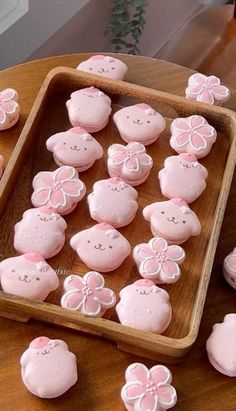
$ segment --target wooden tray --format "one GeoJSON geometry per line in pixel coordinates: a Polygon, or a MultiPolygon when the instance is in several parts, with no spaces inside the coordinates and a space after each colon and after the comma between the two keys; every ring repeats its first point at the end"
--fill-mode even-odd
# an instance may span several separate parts
{"type": "MultiPolygon", "coordinates": [[[[168,291],[173,309],[173,320],[163,336],[122,326],[117,320],[115,309],[107,311],[105,318],[90,318],[85,315],[63,309],[58,305],[62,294],[62,286],[64,278],[71,273],[83,274],[89,270],[77,257],[69,245],[69,240],[76,232],[95,224],[89,216],[86,198],[81,202],[76,210],[66,218],[68,224],[66,244],[61,252],[55,257],[49,260],[49,264],[59,271],[60,279],[60,288],[48,297],[47,302],[41,303],[20,298],[0,292],[0,316],[27,322],[31,317],[114,340],[120,349],[150,358],[174,362],[179,360],[189,351],[197,336],[221,225],[232,178],[235,163],[236,117],[232,111],[222,108],[188,101],[180,97],[120,81],[115,81],[67,68],[58,68],[51,71],[46,78],[35,101],[34,105],[10,159],[1,184],[0,208],[2,215],[0,222],[1,230],[1,260],[16,254],[13,247],[13,234],[14,224],[20,220],[24,211],[31,206],[32,180],[37,171],[57,169],[52,157],[45,147],[45,140],[52,134],[70,128],[65,103],[71,92],[77,89],[93,85],[101,89],[112,97],[113,105],[113,112],[122,106],[143,101],[151,104],[165,116],[169,125],[173,118],[195,114],[203,115],[218,131],[217,141],[209,155],[200,162],[207,167],[209,174],[206,190],[196,202],[191,206],[199,217],[202,224],[202,232],[200,236],[190,239],[184,246],[187,256],[182,268],[182,277],[177,283],[163,287],[168,291]],[[8,195],[12,192],[6,208],[8,195]]],[[[157,176],[157,172],[163,165],[165,158],[174,153],[169,144],[169,126],[157,142],[147,148],[148,153],[154,158],[154,166],[147,182],[137,187],[139,194],[139,210],[133,223],[119,230],[130,240],[132,247],[151,238],[150,226],[142,217],[142,208],[151,202],[165,199],[160,192],[157,176]]],[[[97,161],[95,166],[80,175],[87,188],[87,193],[91,192],[93,183],[97,180],[108,177],[106,165],[106,148],[113,143],[122,143],[111,117],[107,127],[94,135],[102,144],[105,151],[103,159],[97,161]]],[[[120,289],[140,277],[131,256],[118,269],[111,273],[105,274],[106,285],[114,290],[118,294],[120,289]]]]}

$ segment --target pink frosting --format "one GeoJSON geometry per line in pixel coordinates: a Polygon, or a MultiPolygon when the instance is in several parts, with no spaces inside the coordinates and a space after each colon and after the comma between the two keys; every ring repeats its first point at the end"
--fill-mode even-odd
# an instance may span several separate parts
{"type": "Polygon", "coordinates": [[[45,336],[41,336],[36,338],[30,343],[29,347],[35,349],[39,349],[44,347],[48,345],[48,343],[50,340],[49,338],[45,336]]]}
{"type": "Polygon", "coordinates": [[[54,212],[54,209],[52,207],[42,206],[43,207],[39,207],[40,211],[44,212],[42,213],[50,214],[54,212]]]}
{"type": "Polygon", "coordinates": [[[170,201],[179,206],[184,206],[188,207],[188,205],[186,201],[182,199],[178,198],[172,198],[170,201]]]}
{"type": "Polygon", "coordinates": [[[43,257],[38,253],[26,253],[25,255],[24,253],[24,258],[33,262],[44,261],[43,257]]]}
{"type": "Polygon", "coordinates": [[[112,177],[114,178],[110,178],[109,181],[114,184],[118,184],[117,185],[122,182],[124,181],[119,177],[112,177]]]}
{"type": "Polygon", "coordinates": [[[95,55],[91,57],[90,60],[104,60],[106,57],[107,56],[101,55],[95,55]]]}
{"type": "Polygon", "coordinates": [[[150,105],[143,103],[139,103],[141,104],[137,104],[134,106],[144,110],[150,109],[152,107],[150,105]]]}
{"type": "Polygon", "coordinates": [[[181,157],[183,160],[188,161],[194,162],[198,160],[197,159],[195,155],[188,153],[183,153],[178,156],[181,157]]]}
{"type": "Polygon", "coordinates": [[[81,127],[77,126],[78,127],[73,127],[70,129],[69,130],[70,132],[78,134],[82,134],[87,133],[87,131],[81,127]]]}
{"type": "Polygon", "coordinates": [[[95,93],[99,91],[101,90],[99,90],[93,86],[85,88],[83,90],[91,93],[95,93]]]}
{"type": "Polygon", "coordinates": [[[100,230],[104,231],[111,230],[111,229],[114,230],[114,229],[110,224],[104,223],[98,223],[100,224],[95,224],[97,225],[93,226],[100,230]]]}
{"type": "Polygon", "coordinates": [[[155,286],[155,283],[153,281],[146,279],[140,279],[142,280],[138,280],[133,283],[136,285],[142,287],[150,287],[155,286]]]}

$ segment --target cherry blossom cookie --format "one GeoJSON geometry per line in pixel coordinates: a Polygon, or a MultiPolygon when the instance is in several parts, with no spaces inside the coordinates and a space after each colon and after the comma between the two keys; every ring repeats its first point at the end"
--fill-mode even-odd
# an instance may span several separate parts
{"type": "Polygon", "coordinates": [[[67,108],[70,121],[74,128],[79,126],[87,130],[87,132],[96,132],[103,129],[107,125],[111,111],[111,99],[101,91],[94,87],[90,87],[78,90],[72,93],[69,100],[66,103],[67,108]]]}
{"type": "Polygon", "coordinates": [[[163,169],[159,171],[158,177],[159,179],[161,191],[164,196],[170,199],[173,198],[180,198],[184,200],[188,203],[190,203],[196,200],[206,188],[206,183],[205,181],[208,175],[207,169],[197,161],[197,158],[193,155],[188,153],[184,153],[177,156],[173,156],[166,158],[163,169]]]}
{"type": "Polygon", "coordinates": [[[0,179],[2,177],[3,171],[4,162],[4,158],[1,154],[0,157],[0,179]]]}
{"type": "Polygon", "coordinates": [[[100,159],[103,155],[103,151],[102,146],[98,143],[96,139],[91,136],[88,132],[80,127],[75,127],[63,132],[57,133],[50,137],[46,142],[47,149],[52,152],[55,161],[57,165],[61,166],[65,165],[72,166],[77,169],[78,173],[84,171],[92,167],[96,160],[100,159]]]}
{"type": "Polygon", "coordinates": [[[188,86],[185,91],[187,99],[205,103],[213,105],[213,104],[217,105],[221,105],[228,100],[230,96],[230,92],[228,88],[220,84],[220,79],[215,76],[211,75],[212,76],[206,76],[200,73],[195,73],[189,77],[188,82],[188,86]]]}
{"type": "Polygon", "coordinates": [[[116,297],[114,292],[110,289],[104,287],[105,283],[103,276],[97,272],[88,272],[82,277],[75,275],[69,275],[64,282],[64,286],[65,292],[61,299],[61,303],[62,307],[85,314],[89,316],[96,317],[102,317],[107,309],[111,308],[115,305],[116,301],[116,297]]]}
{"type": "Polygon", "coordinates": [[[147,104],[142,103],[123,108],[115,113],[113,117],[114,122],[116,125],[121,136],[127,143],[136,141],[145,145],[151,144],[158,139],[160,133],[164,130],[166,126],[166,122],[163,116],[147,104]]]}
{"type": "Polygon", "coordinates": [[[167,283],[174,283],[179,279],[181,275],[181,271],[179,265],[182,264],[185,258],[185,253],[183,248],[177,245],[172,245],[168,246],[167,240],[159,237],[154,237],[147,243],[143,243],[139,244],[134,248],[133,252],[133,256],[138,268],[140,275],[144,278],[149,279],[153,281],[158,284],[167,283]]]}
{"type": "Polygon", "coordinates": [[[203,116],[194,115],[186,118],[178,118],[174,120],[171,124],[171,133],[170,144],[173,149],[179,154],[187,152],[191,154],[195,155],[196,158],[202,158],[206,156],[211,150],[212,146],[215,142],[217,137],[217,133],[214,127],[211,126],[203,116]]]}
{"type": "Polygon", "coordinates": [[[68,214],[74,210],[78,203],[84,197],[86,190],[84,183],[79,178],[77,170],[75,168],[67,166],[63,166],[52,172],[46,171],[40,172],[33,178],[33,187],[34,191],[31,198],[32,203],[34,207],[39,207],[44,206],[52,208],[54,212],[63,215],[68,214]]]}
{"type": "Polygon", "coordinates": [[[213,330],[210,336],[207,341],[206,346],[207,351],[209,360],[215,369],[225,375],[232,377],[236,377],[236,313],[225,315],[223,323],[218,323],[213,326],[213,330]]]}
{"type": "Polygon", "coordinates": [[[71,246],[77,253],[80,258],[90,269],[101,272],[107,272],[112,271],[119,267],[132,250],[127,239],[117,230],[110,225],[105,223],[100,223],[78,233],[72,237],[70,242],[71,246]]]}
{"type": "Polygon", "coordinates": [[[64,245],[65,241],[65,231],[67,227],[67,224],[63,217],[56,213],[51,209],[47,207],[41,207],[39,208],[32,208],[24,212],[22,220],[15,225],[14,248],[20,253],[27,253],[36,252],[46,259],[54,256],[60,252],[64,245]]]}
{"type": "Polygon", "coordinates": [[[150,331],[156,333],[161,334],[166,330],[170,323],[172,316],[172,309],[169,300],[169,296],[167,292],[155,285],[153,281],[147,279],[143,279],[134,282],[133,284],[127,286],[120,291],[120,300],[116,307],[118,317],[121,324],[137,329],[145,331],[150,331]]]}
{"type": "Polygon", "coordinates": [[[16,124],[19,118],[20,112],[20,107],[18,101],[18,95],[17,91],[11,88],[8,88],[0,92],[0,131],[5,130],[10,128],[16,124]]]}
{"type": "Polygon", "coordinates": [[[125,63],[118,59],[110,56],[100,55],[94,55],[87,60],[82,62],[78,65],[76,69],[82,71],[110,78],[117,80],[123,80],[128,68],[125,63]]]}
{"type": "Polygon", "coordinates": [[[43,257],[36,253],[27,253],[19,256],[8,258],[0,262],[0,280],[3,291],[14,295],[39,301],[43,301],[46,299],[50,292],[56,290],[60,284],[56,273],[46,262],[43,257]]]}
{"type": "Polygon", "coordinates": [[[153,235],[166,239],[171,244],[181,244],[188,240],[192,236],[196,236],[200,234],[201,230],[201,225],[197,216],[190,208],[184,200],[178,198],[174,198],[170,200],[152,203],[143,209],[143,215],[146,220],[150,222],[153,235]]]}
{"type": "Polygon", "coordinates": [[[111,177],[119,177],[126,183],[135,186],[142,184],[148,177],[151,169],[153,165],[153,161],[151,157],[146,153],[145,147],[143,144],[136,142],[131,142],[125,146],[120,144],[114,144],[109,147],[108,152],[108,172],[111,177]]]}
{"type": "Polygon", "coordinates": [[[45,336],[35,338],[20,358],[22,380],[27,389],[33,394],[41,398],[55,398],[63,394],[76,383],[78,378],[76,357],[73,353],[69,351],[68,345],[62,340],[56,339],[50,339],[45,336]]]}
{"type": "Polygon", "coordinates": [[[126,382],[121,391],[121,397],[127,410],[130,411],[165,411],[175,406],[177,399],[176,389],[171,385],[172,377],[170,370],[166,367],[162,365],[157,365],[149,369],[143,363],[133,363],[128,366],[125,373],[125,378],[126,382]]]}
{"type": "Polygon", "coordinates": [[[106,222],[116,228],[128,225],[134,218],[138,208],[137,198],[138,194],[136,190],[131,186],[123,181],[118,176],[113,178],[98,181],[94,184],[92,193],[88,195],[88,201],[90,214],[93,219],[99,222],[106,222]]]}
{"type": "Polygon", "coordinates": [[[224,260],[223,269],[224,276],[227,282],[235,289],[236,289],[236,246],[233,251],[228,255],[226,257],[224,260]]]}

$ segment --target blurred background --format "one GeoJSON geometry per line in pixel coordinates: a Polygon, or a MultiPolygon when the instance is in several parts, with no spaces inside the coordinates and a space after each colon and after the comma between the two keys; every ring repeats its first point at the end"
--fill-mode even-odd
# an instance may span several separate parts
{"type": "Polygon", "coordinates": [[[91,51],[100,52],[104,51],[109,52],[116,50],[127,53],[128,52],[163,59],[204,72],[217,74],[230,85],[236,87],[235,69],[236,65],[236,21],[234,17],[234,6],[233,1],[215,0],[135,0],[129,1],[117,0],[0,0],[0,70],[26,61],[56,55],[91,51]],[[103,33],[110,27],[109,33],[103,33]]]}

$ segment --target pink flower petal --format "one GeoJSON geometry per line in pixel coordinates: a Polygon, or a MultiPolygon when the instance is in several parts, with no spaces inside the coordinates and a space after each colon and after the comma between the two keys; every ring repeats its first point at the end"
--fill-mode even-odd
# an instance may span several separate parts
{"type": "Polygon", "coordinates": [[[85,277],[85,281],[88,286],[94,290],[99,287],[99,288],[104,287],[104,279],[99,273],[95,272],[88,272],[85,277]]]}
{"type": "Polygon", "coordinates": [[[109,147],[109,154],[118,153],[118,152],[120,153],[124,153],[122,154],[126,155],[126,147],[120,144],[113,144],[113,145],[109,147]]]}
{"type": "Polygon", "coordinates": [[[149,243],[153,251],[155,251],[159,253],[165,252],[167,249],[168,245],[166,240],[162,238],[158,237],[157,237],[150,240],[149,243]]]}
{"type": "Polygon", "coordinates": [[[197,101],[202,102],[209,104],[214,104],[214,100],[213,95],[211,91],[211,90],[206,89],[202,91],[198,94],[197,99],[197,101]]]}
{"type": "Polygon", "coordinates": [[[83,308],[83,312],[89,315],[93,315],[95,316],[100,314],[101,312],[101,307],[100,303],[96,298],[95,300],[94,295],[89,295],[88,297],[87,295],[84,301],[83,308]]]}
{"type": "Polygon", "coordinates": [[[135,152],[136,153],[142,153],[144,152],[145,154],[145,148],[143,144],[136,142],[132,142],[130,143],[126,146],[127,151],[128,150],[131,150],[135,152]]]}
{"type": "Polygon", "coordinates": [[[120,152],[116,153],[111,156],[112,161],[114,165],[120,165],[125,162],[126,157],[126,153],[120,152]]]}
{"type": "Polygon", "coordinates": [[[112,307],[115,303],[115,295],[112,290],[105,288],[103,288],[103,289],[95,291],[96,296],[99,300],[102,306],[106,307],[107,308],[112,307]]]}
{"type": "Polygon", "coordinates": [[[150,370],[150,375],[152,380],[155,384],[157,386],[160,384],[165,384],[171,382],[171,374],[167,367],[160,365],[159,365],[152,367],[150,370]]]}
{"type": "Polygon", "coordinates": [[[211,91],[213,92],[215,98],[217,98],[228,97],[229,96],[229,92],[227,88],[221,85],[215,85],[211,87],[211,91]]]}
{"type": "Polygon", "coordinates": [[[15,90],[11,89],[12,88],[8,88],[4,90],[0,93],[0,101],[5,100],[12,100],[16,98],[16,94],[15,90]]]}
{"type": "Polygon", "coordinates": [[[173,246],[169,246],[165,253],[167,258],[168,258],[174,261],[182,261],[184,259],[185,255],[185,253],[181,246],[171,245],[173,246]]]}
{"type": "Polygon", "coordinates": [[[180,270],[178,265],[176,262],[168,260],[165,260],[161,265],[161,270],[167,279],[174,279],[180,276],[180,270]]]}
{"type": "Polygon", "coordinates": [[[146,393],[144,396],[139,399],[138,404],[139,407],[138,410],[143,411],[156,411],[157,409],[158,399],[157,395],[151,395],[150,393],[146,393]]]}
{"type": "Polygon", "coordinates": [[[51,172],[48,172],[44,171],[46,172],[40,172],[38,176],[39,176],[38,178],[34,180],[35,184],[36,184],[44,188],[51,188],[51,185],[55,182],[53,176],[51,172]]]}
{"type": "Polygon", "coordinates": [[[202,86],[200,85],[194,85],[189,87],[188,86],[187,91],[190,93],[195,96],[199,96],[197,95],[202,92],[204,90],[202,86]]]}
{"type": "Polygon", "coordinates": [[[213,137],[214,133],[214,130],[212,126],[208,125],[204,125],[202,126],[197,129],[197,132],[205,137],[213,137]]]}
{"type": "Polygon", "coordinates": [[[126,383],[122,389],[122,397],[126,402],[127,400],[130,401],[135,400],[140,398],[145,391],[145,389],[143,385],[141,383],[137,382],[128,382],[127,385],[126,383]]]}
{"type": "Polygon", "coordinates": [[[190,133],[188,132],[184,132],[180,134],[175,137],[176,145],[180,147],[184,146],[184,145],[188,144],[190,136],[190,133]]]}
{"type": "Polygon", "coordinates": [[[50,206],[54,208],[56,208],[60,206],[64,207],[66,204],[66,197],[63,191],[64,190],[58,189],[53,189],[55,190],[51,190],[50,197],[50,206]]]}
{"type": "Polygon", "coordinates": [[[127,370],[127,377],[129,380],[130,381],[138,381],[144,384],[146,384],[149,379],[149,371],[147,367],[141,363],[135,363],[130,365],[127,370]]]}
{"type": "Polygon", "coordinates": [[[152,158],[148,155],[144,153],[140,153],[142,154],[137,154],[137,158],[140,164],[149,166],[152,165],[152,158]]]}
{"type": "Polygon", "coordinates": [[[63,167],[58,168],[55,174],[55,181],[57,181],[61,182],[65,180],[68,180],[74,178],[76,173],[74,168],[72,167],[67,166],[63,166],[63,167]]]}
{"type": "Polygon", "coordinates": [[[190,140],[190,142],[193,148],[197,149],[198,150],[205,148],[206,148],[207,144],[205,138],[198,133],[199,132],[195,132],[191,135],[190,140]]]}
{"type": "Polygon", "coordinates": [[[0,124],[4,124],[6,120],[6,115],[4,111],[4,110],[1,109],[1,106],[0,109],[0,124]]]}
{"type": "Polygon", "coordinates": [[[207,77],[204,75],[200,73],[197,73],[195,74],[189,78],[189,83],[191,84],[195,83],[193,84],[204,85],[206,83],[207,77]]]}
{"type": "Polygon", "coordinates": [[[137,253],[140,257],[145,259],[146,258],[151,257],[155,256],[154,255],[153,251],[149,245],[145,244],[141,245],[137,250],[137,253]]]}
{"type": "Polygon", "coordinates": [[[176,402],[176,392],[173,386],[172,386],[168,384],[158,387],[157,392],[157,393],[159,401],[163,408],[164,410],[168,405],[168,408],[174,406],[176,402]]]}
{"type": "Polygon", "coordinates": [[[140,272],[142,275],[146,275],[148,276],[157,275],[159,272],[161,268],[161,265],[159,261],[155,258],[149,258],[145,260],[140,264],[140,272]]]}
{"type": "Polygon", "coordinates": [[[205,121],[203,117],[195,115],[193,116],[191,116],[190,119],[190,123],[192,128],[196,128],[197,126],[197,128],[203,125],[205,121]]]}
{"type": "Polygon", "coordinates": [[[0,104],[2,109],[8,114],[10,114],[15,113],[18,107],[18,103],[17,103],[14,101],[8,100],[10,101],[1,101],[0,104]]]}
{"type": "Polygon", "coordinates": [[[66,195],[73,196],[79,196],[83,188],[83,183],[79,180],[72,180],[68,181],[64,181],[61,186],[62,189],[66,195]]]}
{"type": "Polygon", "coordinates": [[[47,188],[43,188],[34,192],[32,197],[36,202],[38,206],[44,205],[47,204],[50,198],[50,196],[51,190],[47,188]]]}
{"type": "Polygon", "coordinates": [[[126,158],[124,163],[124,167],[129,171],[138,171],[139,169],[139,163],[137,158],[133,157],[129,158],[126,158]]]}
{"type": "Polygon", "coordinates": [[[71,275],[67,282],[66,287],[66,289],[69,289],[82,290],[82,289],[85,285],[83,279],[79,276],[75,275],[71,275]]]}
{"type": "Polygon", "coordinates": [[[84,294],[77,290],[78,291],[70,291],[64,294],[62,298],[62,305],[64,308],[68,308],[74,310],[82,311],[83,302],[84,298],[84,294]]]}
{"type": "Polygon", "coordinates": [[[219,85],[220,85],[220,81],[219,78],[218,78],[215,76],[212,75],[207,78],[207,82],[208,86],[219,85]]]}

